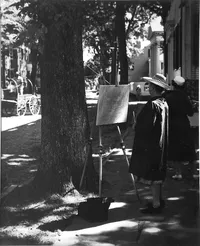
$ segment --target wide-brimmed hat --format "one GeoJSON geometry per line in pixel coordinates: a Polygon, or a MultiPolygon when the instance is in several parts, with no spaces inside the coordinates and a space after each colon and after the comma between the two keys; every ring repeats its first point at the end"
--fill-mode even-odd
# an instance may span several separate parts
{"type": "Polygon", "coordinates": [[[154,84],[165,89],[166,90],[170,89],[169,88],[168,83],[167,85],[166,77],[163,75],[158,73],[152,77],[144,77],[142,78],[146,81],[154,84]]]}
{"type": "Polygon", "coordinates": [[[179,86],[183,86],[184,82],[185,84],[185,79],[183,77],[179,76],[175,76],[175,79],[174,77],[173,82],[179,86]]]}

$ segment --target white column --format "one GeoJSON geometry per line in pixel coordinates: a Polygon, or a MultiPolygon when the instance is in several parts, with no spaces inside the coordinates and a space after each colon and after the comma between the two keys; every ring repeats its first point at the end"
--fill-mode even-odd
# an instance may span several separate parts
{"type": "Polygon", "coordinates": [[[157,43],[155,43],[155,75],[157,73],[161,73],[161,69],[160,58],[160,53],[159,44],[157,43]]]}

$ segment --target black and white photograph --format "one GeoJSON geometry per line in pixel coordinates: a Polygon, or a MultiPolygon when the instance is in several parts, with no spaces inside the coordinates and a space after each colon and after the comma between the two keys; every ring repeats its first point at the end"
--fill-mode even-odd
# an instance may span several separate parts
{"type": "Polygon", "coordinates": [[[200,44],[199,23],[199,0],[30,0],[1,0],[0,4],[1,118],[0,227],[0,245],[108,246],[200,246],[199,145],[199,48],[200,44]]]}

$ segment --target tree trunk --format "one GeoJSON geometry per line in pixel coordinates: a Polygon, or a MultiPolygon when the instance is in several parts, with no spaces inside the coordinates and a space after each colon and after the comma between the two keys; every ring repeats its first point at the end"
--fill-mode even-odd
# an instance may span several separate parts
{"type": "Polygon", "coordinates": [[[116,11],[116,28],[119,45],[119,51],[120,69],[120,83],[123,84],[128,84],[128,63],[126,49],[126,42],[125,23],[125,18],[124,20],[125,14],[124,2],[118,2],[117,0],[116,11]]]}
{"type": "MultiPolygon", "coordinates": [[[[41,160],[35,180],[44,186],[47,191],[56,192],[63,194],[75,188],[78,189],[83,168],[86,161],[89,161],[89,172],[91,175],[93,168],[91,161],[91,148],[88,143],[89,137],[89,126],[85,96],[85,91],[82,50],[82,30],[81,25],[82,21],[80,11],[78,6],[69,9],[66,5],[65,14],[70,22],[64,21],[56,24],[53,20],[48,26],[44,46],[44,53],[42,65],[41,102],[42,110],[41,133],[41,160]]],[[[94,173],[89,179],[89,184],[94,188],[94,173]]],[[[60,10],[64,10],[64,5],[60,10]]]]}
{"type": "Polygon", "coordinates": [[[5,88],[5,82],[6,78],[5,77],[5,71],[6,67],[5,66],[5,48],[3,45],[2,50],[2,59],[1,57],[2,61],[1,76],[2,81],[1,84],[2,88],[5,88]]]}
{"type": "Polygon", "coordinates": [[[38,58],[38,51],[35,49],[31,49],[31,59],[32,65],[31,78],[31,82],[33,83],[33,87],[35,85],[36,75],[37,70],[38,58]]]}
{"type": "Polygon", "coordinates": [[[117,47],[116,32],[116,25],[115,21],[117,20],[114,20],[113,27],[113,43],[112,58],[112,71],[111,84],[115,85],[116,79],[116,57],[117,47]]]}

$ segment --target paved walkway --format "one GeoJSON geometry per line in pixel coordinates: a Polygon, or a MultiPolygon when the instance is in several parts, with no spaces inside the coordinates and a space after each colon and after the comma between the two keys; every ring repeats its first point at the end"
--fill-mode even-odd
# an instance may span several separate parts
{"type": "MultiPolygon", "coordinates": [[[[103,196],[111,196],[115,201],[111,204],[108,215],[108,221],[101,223],[91,223],[77,216],[74,217],[71,224],[66,227],[64,231],[60,231],[54,245],[73,246],[71,245],[84,246],[96,246],[100,245],[107,246],[124,246],[128,245],[161,246],[196,246],[200,245],[199,234],[200,230],[199,225],[200,220],[198,211],[199,199],[199,186],[198,179],[196,182],[186,181],[175,181],[170,178],[174,170],[169,170],[166,182],[164,188],[164,196],[166,200],[166,207],[161,215],[153,216],[145,216],[139,213],[139,208],[141,205],[137,200],[130,175],[128,172],[128,166],[125,160],[122,150],[118,148],[120,143],[116,144],[116,148],[108,161],[103,166],[103,196]]],[[[33,176],[37,164],[39,140],[40,140],[40,120],[35,118],[34,122],[29,122],[29,117],[25,117],[26,122],[24,122],[23,126],[18,125],[16,130],[13,125],[8,125],[9,120],[3,125],[8,128],[2,129],[2,140],[4,144],[2,150],[2,164],[8,164],[9,173],[12,183],[17,185],[24,182],[22,176],[29,180],[29,175],[33,176]],[[26,166],[26,175],[22,175],[21,169],[25,170],[26,166]],[[23,134],[23,138],[19,137],[23,134]]],[[[141,200],[151,199],[151,195],[147,186],[137,185],[141,200]]],[[[127,157],[130,157],[133,138],[133,133],[130,134],[125,141],[127,157]]],[[[96,155],[95,165],[98,171],[98,155],[96,155]]],[[[91,96],[92,104],[97,102],[91,96]]],[[[103,139],[109,141],[109,135],[103,139]]],[[[116,142],[117,138],[108,142],[116,142]]]]}
{"type": "MultiPolygon", "coordinates": [[[[117,149],[114,153],[103,167],[103,196],[110,196],[116,201],[111,204],[109,211],[109,220],[102,223],[90,223],[77,216],[73,220],[72,224],[65,229],[54,245],[99,245],[110,246],[114,245],[123,246],[140,244],[138,245],[179,246],[195,246],[200,245],[199,237],[200,235],[198,207],[199,203],[198,192],[198,183],[182,181],[175,181],[170,178],[173,172],[169,170],[167,179],[164,188],[164,195],[166,199],[166,207],[161,215],[151,216],[144,216],[139,211],[140,204],[137,200],[126,162],[121,149],[117,149]]],[[[143,201],[152,197],[147,186],[138,185],[138,190],[143,201]]],[[[127,155],[130,156],[132,143],[132,134],[125,141],[127,155]]]]}

